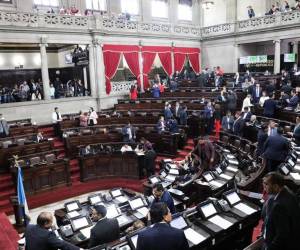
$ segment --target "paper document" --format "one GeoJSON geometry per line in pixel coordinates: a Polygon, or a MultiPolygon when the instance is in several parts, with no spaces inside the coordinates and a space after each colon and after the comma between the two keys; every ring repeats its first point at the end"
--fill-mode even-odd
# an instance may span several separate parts
{"type": "Polygon", "coordinates": [[[238,172],[238,168],[233,167],[229,166],[225,169],[232,172],[238,172]]]}
{"type": "Polygon", "coordinates": [[[227,154],[226,157],[230,159],[235,159],[235,156],[230,154],[227,154]]]}
{"type": "Polygon", "coordinates": [[[215,216],[209,219],[208,220],[214,224],[222,228],[222,229],[226,229],[233,225],[232,223],[218,215],[215,215],[215,216]]]}
{"type": "Polygon", "coordinates": [[[143,215],[145,217],[146,217],[149,211],[147,207],[143,207],[136,210],[143,215]]]}
{"type": "Polygon", "coordinates": [[[128,222],[128,219],[124,216],[122,215],[116,218],[118,222],[119,225],[122,225],[128,222]]]}
{"type": "Polygon", "coordinates": [[[177,165],[172,163],[169,163],[168,166],[172,169],[178,169],[177,165]]]}
{"type": "Polygon", "coordinates": [[[210,181],[209,184],[210,184],[217,187],[222,187],[223,185],[223,184],[214,180],[210,181]]]}
{"type": "Polygon", "coordinates": [[[184,233],[188,241],[190,241],[193,245],[197,245],[206,239],[205,238],[205,237],[200,234],[191,228],[187,228],[189,229],[184,230],[184,233]]]}
{"type": "Polygon", "coordinates": [[[248,215],[250,215],[256,212],[257,211],[246,204],[244,203],[239,203],[233,207],[243,212],[248,215]]]}
{"type": "Polygon", "coordinates": [[[230,159],[228,161],[229,163],[234,165],[238,165],[240,163],[236,160],[230,159]]]}
{"type": "Polygon", "coordinates": [[[90,226],[92,227],[88,227],[84,229],[81,229],[80,232],[83,236],[84,235],[85,238],[89,239],[90,237],[91,229],[95,226],[90,226]]]}
{"type": "Polygon", "coordinates": [[[176,178],[176,176],[171,175],[167,175],[169,176],[166,176],[166,180],[171,181],[169,182],[174,182],[176,178]]]}
{"type": "Polygon", "coordinates": [[[74,218],[80,216],[80,213],[76,212],[78,211],[73,211],[68,213],[67,212],[67,216],[70,218],[74,218]]]}
{"type": "Polygon", "coordinates": [[[300,165],[295,165],[294,168],[294,170],[299,171],[300,171],[300,165]]]}
{"type": "Polygon", "coordinates": [[[233,177],[222,173],[221,175],[220,173],[220,177],[227,180],[231,180],[233,177]]]}
{"type": "Polygon", "coordinates": [[[293,179],[298,181],[299,179],[300,181],[300,174],[298,173],[293,173],[291,172],[290,174],[293,179]]]}
{"type": "Polygon", "coordinates": [[[122,203],[126,203],[124,202],[128,201],[128,198],[127,198],[123,196],[120,196],[115,198],[118,202],[122,203]]]}

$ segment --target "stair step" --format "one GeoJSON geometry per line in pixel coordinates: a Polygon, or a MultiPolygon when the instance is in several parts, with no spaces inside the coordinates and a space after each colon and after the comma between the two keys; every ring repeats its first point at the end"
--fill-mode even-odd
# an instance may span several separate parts
{"type": "Polygon", "coordinates": [[[10,181],[1,181],[0,184],[0,190],[3,191],[7,189],[12,189],[14,186],[13,182],[11,181],[13,180],[8,180],[10,181]]]}
{"type": "Polygon", "coordinates": [[[12,177],[11,174],[1,174],[0,176],[0,180],[1,184],[3,182],[11,182],[12,181],[12,177]]]}
{"type": "Polygon", "coordinates": [[[10,202],[9,199],[4,199],[6,200],[0,200],[0,209],[3,207],[10,206],[10,202]]]}
{"type": "Polygon", "coordinates": [[[13,189],[7,189],[9,190],[1,191],[0,194],[1,200],[5,199],[9,199],[9,197],[15,195],[15,190],[13,189]]]}

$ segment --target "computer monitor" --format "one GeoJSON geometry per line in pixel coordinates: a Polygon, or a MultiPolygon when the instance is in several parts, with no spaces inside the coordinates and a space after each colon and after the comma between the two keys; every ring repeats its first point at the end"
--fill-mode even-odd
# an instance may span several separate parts
{"type": "Polygon", "coordinates": [[[119,187],[118,189],[114,189],[110,191],[112,197],[114,198],[120,196],[124,195],[122,193],[122,191],[119,187]]]}
{"type": "Polygon", "coordinates": [[[120,213],[117,207],[115,206],[117,205],[110,205],[112,206],[108,206],[107,209],[107,218],[114,218],[118,216],[119,216],[120,213]]]}
{"type": "Polygon", "coordinates": [[[182,216],[180,216],[176,218],[171,221],[170,224],[173,227],[179,229],[183,229],[187,227],[188,225],[185,220],[182,216]]]}
{"type": "Polygon", "coordinates": [[[292,158],[289,158],[288,161],[289,164],[292,168],[295,164],[292,158]]]}
{"type": "Polygon", "coordinates": [[[203,174],[204,179],[208,182],[212,181],[214,179],[212,175],[210,175],[212,174],[208,172],[203,174]]]}
{"type": "Polygon", "coordinates": [[[159,183],[160,181],[160,179],[156,176],[153,176],[149,177],[150,182],[153,184],[159,183]]]}
{"type": "Polygon", "coordinates": [[[73,231],[77,231],[86,227],[88,227],[92,225],[92,223],[90,219],[88,217],[84,216],[85,217],[81,217],[74,219],[70,220],[73,230],[73,231]]]}
{"type": "Polygon", "coordinates": [[[92,195],[88,197],[88,200],[91,205],[95,205],[100,203],[102,202],[102,198],[100,194],[94,194],[96,195],[92,195]]]}
{"type": "Polygon", "coordinates": [[[137,197],[129,201],[129,204],[132,210],[135,210],[141,207],[145,206],[145,205],[141,197],[137,197]]]}
{"type": "Polygon", "coordinates": [[[70,202],[64,204],[64,206],[68,213],[72,211],[79,210],[81,210],[81,205],[79,201],[77,200],[70,202]]]}
{"type": "Polygon", "coordinates": [[[164,179],[167,175],[166,171],[164,170],[162,170],[160,174],[164,179]]]}
{"type": "Polygon", "coordinates": [[[206,219],[213,215],[217,213],[216,209],[212,202],[206,202],[204,203],[199,205],[200,212],[201,212],[205,219],[206,219]]]}
{"type": "Polygon", "coordinates": [[[280,170],[284,175],[288,175],[290,172],[290,171],[286,165],[282,165],[280,168],[280,170]]]}
{"type": "Polygon", "coordinates": [[[235,191],[229,191],[231,192],[224,193],[224,195],[229,204],[232,206],[237,203],[241,201],[240,197],[238,195],[235,191]]]}
{"type": "Polygon", "coordinates": [[[169,170],[169,174],[175,175],[179,175],[179,170],[177,169],[172,168],[169,170]]]}

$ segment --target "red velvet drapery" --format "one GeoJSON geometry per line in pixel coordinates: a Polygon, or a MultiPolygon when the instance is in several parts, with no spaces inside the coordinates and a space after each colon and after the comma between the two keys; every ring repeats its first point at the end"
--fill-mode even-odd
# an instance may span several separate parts
{"type": "Polygon", "coordinates": [[[179,71],[180,72],[183,68],[186,56],[188,56],[191,66],[195,73],[200,73],[200,59],[199,61],[200,49],[198,48],[189,48],[179,47],[175,47],[174,50],[174,59],[175,71],[179,71]]]}
{"type": "Polygon", "coordinates": [[[148,89],[150,86],[149,82],[148,75],[149,74],[151,70],[151,66],[152,66],[155,59],[156,53],[148,52],[143,52],[143,81],[144,89],[148,89]]]}
{"type": "Polygon", "coordinates": [[[135,77],[137,77],[137,81],[139,86],[140,86],[141,82],[139,62],[139,57],[138,52],[127,52],[123,54],[125,55],[124,56],[129,68],[135,77]]]}
{"type": "Polygon", "coordinates": [[[163,67],[165,71],[168,75],[169,76],[171,76],[173,72],[172,68],[171,53],[172,52],[161,52],[159,53],[158,54],[158,55],[162,64],[163,67]]]}
{"type": "Polygon", "coordinates": [[[104,51],[103,52],[104,61],[105,69],[106,87],[106,93],[109,95],[111,91],[111,79],[115,74],[117,70],[118,66],[120,62],[121,54],[120,52],[104,51]]]}

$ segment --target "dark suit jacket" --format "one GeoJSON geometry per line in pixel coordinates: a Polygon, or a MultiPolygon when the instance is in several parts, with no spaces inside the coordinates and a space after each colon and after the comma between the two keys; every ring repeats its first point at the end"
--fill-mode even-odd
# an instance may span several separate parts
{"type": "Polygon", "coordinates": [[[183,107],[179,106],[177,112],[176,111],[176,107],[173,108],[172,111],[174,117],[179,118],[180,116],[180,115],[182,108],[183,107]]]}
{"type": "Polygon", "coordinates": [[[271,117],[273,117],[275,113],[276,109],[277,102],[273,99],[269,99],[265,101],[263,106],[264,108],[263,114],[266,116],[271,117]]]}
{"type": "Polygon", "coordinates": [[[186,111],[185,110],[181,110],[180,115],[179,119],[180,117],[180,125],[187,125],[188,115],[186,111]]]}
{"type": "Polygon", "coordinates": [[[69,243],[62,240],[58,239],[54,232],[48,230],[40,227],[41,226],[35,225],[28,225],[25,232],[26,246],[25,250],[55,250],[59,249],[64,250],[79,250],[79,247],[73,245],[69,243]]]}
{"type": "Polygon", "coordinates": [[[136,136],[134,127],[132,126],[128,126],[128,125],[122,128],[123,140],[125,142],[127,142],[134,141],[136,136]],[[131,134],[132,136],[131,140],[129,139],[128,128],[131,130],[131,134]]]}
{"type": "Polygon", "coordinates": [[[168,108],[164,110],[164,116],[165,120],[167,120],[173,117],[173,115],[172,111],[168,108]]]}
{"type": "Polygon", "coordinates": [[[298,125],[296,125],[293,132],[293,136],[297,145],[299,146],[300,144],[300,125],[296,126],[298,125]]]}
{"type": "Polygon", "coordinates": [[[242,136],[243,134],[244,124],[244,120],[241,118],[240,118],[236,120],[235,121],[233,125],[233,132],[235,135],[242,136]]]}
{"type": "Polygon", "coordinates": [[[266,218],[264,223],[265,227],[265,244],[267,250],[298,250],[300,246],[300,239],[299,235],[300,229],[300,209],[299,204],[294,194],[289,190],[285,187],[278,195],[277,197],[275,196],[270,208],[265,211],[267,211],[266,218]]]}
{"type": "Polygon", "coordinates": [[[249,122],[251,118],[252,114],[250,111],[248,111],[246,117],[245,115],[245,119],[244,117],[245,113],[242,114],[242,119],[243,117],[244,122],[249,122]]]}
{"type": "Polygon", "coordinates": [[[149,171],[153,171],[154,173],[155,165],[156,153],[154,150],[149,150],[145,152],[144,160],[146,169],[149,171]]]}
{"type": "Polygon", "coordinates": [[[96,225],[91,229],[91,234],[89,244],[89,248],[99,245],[111,242],[120,238],[120,232],[119,225],[117,219],[111,219],[105,218],[103,219],[98,221],[96,225]]]}
{"type": "Polygon", "coordinates": [[[263,148],[264,153],[263,154],[266,159],[274,160],[277,161],[284,161],[288,153],[289,149],[289,144],[288,140],[284,137],[280,135],[276,135],[274,136],[269,136],[264,145],[264,150],[263,148]]]}
{"type": "MultiPolygon", "coordinates": [[[[160,119],[156,125],[157,132],[160,134],[163,132],[162,127],[163,129],[162,121],[161,123],[160,119]]],[[[164,122],[164,128],[166,132],[167,129],[166,124],[164,120],[163,124],[164,122]]]]}
{"type": "Polygon", "coordinates": [[[261,129],[258,131],[257,140],[257,149],[256,153],[258,157],[259,156],[263,153],[264,144],[268,137],[268,134],[261,129]]]}
{"type": "Polygon", "coordinates": [[[262,91],[260,86],[259,88],[258,95],[259,95],[257,98],[256,93],[256,86],[254,86],[252,87],[252,91],[251,95],[252,93],[252,98],[255,103],[257,103],[262,95],[262,91]]]}
{"type": "Polygon", "coordinates": [[[155,198],[152,203],[151,206],[155,203],[160,202],[164,202],[168,207],[171,213],[174,214],[176,212],[173,198],[172,197],[168,191],[164,191],[162,197],[159,199],[155,198]]]}
{"type": "Polygon", "coordinates": [[[179,230],[180,229],[173,228],[169,225],[165,223],[157,223],[151,228],[149,228],[139,234],[137,242],[137,250],[188,250],[189,248],[188,243],[183,231],[179,230]]]}
{"type": "Polygon", "coordinates": [[[288,107],[296,108],[298,103],[298,99],[299,99],[297,95],[294,96],[289,100],[288,107]]]}

